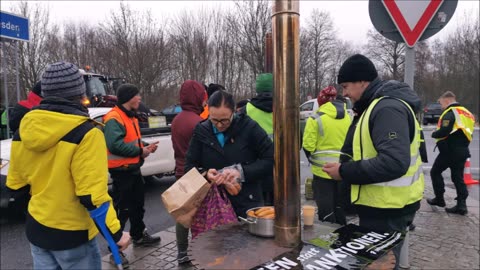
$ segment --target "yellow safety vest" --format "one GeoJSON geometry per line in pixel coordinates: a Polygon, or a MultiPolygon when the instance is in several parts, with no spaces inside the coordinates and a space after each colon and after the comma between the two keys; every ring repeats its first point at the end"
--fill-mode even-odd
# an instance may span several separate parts
{"type": "MultiPolygon", "coordinates": [[[[327,112],[338,111],[334,104],[332,102],[328,102],[323,104],[314,115],[308,118],[304,132],[303,141],[303,147],[309,152],[313,147],[315,151],[324,150],[329,150],[340,151],[344,143],[348,129],[351,123],[351,120],[346,108],[346,104],[343,104],[344,113],[343,117],[336,119],[328,115],[327,112]]],[[[320,157],[312,156],[312,161],[318,164],[323,164],[326,162],[339,162],[339,158],[335,156],[327,157],[328,156],[320,157]]],[[[312,173],[317,176],[328,179],[332,179],[328,174],[323,171],[321,167],[312,164],[311,169],[312,173]]]]}
{"type": "Polygon", "coordinates": [[[271,112],[266,112],[259,109],[253,105],[249,102],[246,107],[246,114],[259,124],[265,131],[269,137],[273,142],[273,113],[271,112]]]}
{"type": "MultiPolygon", "coordinates": [[[[455,122],[452,131],[449,133],[451,134],[455,132],[460,129],[465,135],[470,142],[473,136],[475,120],[474,115],[463,106],[454,106],[445,110],[440,117],[437,124],[437,130],[441,128],[442,120],[445,114],[451,110],[454,114],[455,118],[455,122]]],[[[442,140],[447,138],[448,136],[443,138],[437,139],[437,141],[442,140]]]]}
{"type": "MultiPolygon", "coordinates": [[[[392,209],[400,209],[406,206],[414,203],[422,199],[424,188],[424,177],[421,158],[419,153],[420,139],[420,125],[416,120],[414,112],[406,102],[400,100],[410,109],[413,119],[415,119],[415,135],[410,145],[410,165],[408,171],[401,177],[390,181],[373,184],[361,185],[351,185],[351,200],[353,204],[359,205],[363,205],[375,208],[392,209]]],[[[373,144],[370,134],[369,121],[371,113],[376,105],[383,97],[374,100],[360,118],[354,133],[353,146],[353,160],[355,161],[372,159],[377,156],[377,152],[373,144]]]]}

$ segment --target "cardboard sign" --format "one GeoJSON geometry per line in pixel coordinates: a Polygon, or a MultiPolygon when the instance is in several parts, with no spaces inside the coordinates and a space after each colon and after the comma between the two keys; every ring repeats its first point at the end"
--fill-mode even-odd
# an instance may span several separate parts
{"type": "Polygon", "coordinates": [[[330,234],[318,236],[307,243],[305,242],[298,248],[272,259],[261,265],[252,269],[266,270],[271,269],[279,270],[294,269],[310,269],[314,270],[335,269],[362,269],[371,263],[378,259],[400,243],[404,238],[404,234],[399,232],[387,233],[380,233],[371,231],[353,224],[350,224],[339,228],[330,234]]]}

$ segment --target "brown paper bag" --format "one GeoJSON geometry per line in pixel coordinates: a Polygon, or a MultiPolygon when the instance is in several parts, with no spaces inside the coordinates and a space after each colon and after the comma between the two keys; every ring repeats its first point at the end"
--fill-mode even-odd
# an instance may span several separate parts
{"type": "Polygon", "coordinates": [[[167,211],[173,216],[176,221],[184,226],[184,227],[189,228],[197,209],[207,194],[211,186],[205,178],[200,174],[196,168],[193,168],[179,179],[169,188],[162,194],[162,200],[167,211]]]}

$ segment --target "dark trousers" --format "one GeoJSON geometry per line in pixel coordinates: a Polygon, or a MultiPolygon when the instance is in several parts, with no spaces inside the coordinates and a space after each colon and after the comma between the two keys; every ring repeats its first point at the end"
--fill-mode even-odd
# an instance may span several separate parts
{"type": "Polygon", "coordinates": [[[325,221],[335,223],[342,225],[346,225],[346,219],[344,210],[342,206],[342,188],[341,181],[338,181],[324,178],[314,175],[312,185],[314,199],[317,205],[318,209],[318,216],[320,221],[325,221]]]}
{"type": "Polygon", "coordinates": [[[143,219],[145,210],[144,209],[144,181],[139,169],[135,171],[116,172],[110,173],[113,180],[113,196],[114,206],[121,224],[122,231],[123,230],[128,219],[130,221],[130,234],[133,239],[138,239],[142,237],[145,226],[143,219]]]}
{"type": "MultiPolygon", "coordinates": [[[[405,232],[407,228],[413,221],[415,214],[416,213],[400,216],[381,218],[359,215],[359,226],[364,227],[376,232],[390,232],[394,231],[405,232]]],[[[394,254],[396,261],[394,269],[399,269],[400,254],[403,243],[403,241],[392,250],[394,254]]]]}
{"type": "Polygon", "coordinates": [[[188,242],[189,230],[191,229],[185,227],[179,223],[176,223],[176,235],[177,249],[179,254],[186,255],[189,243],[188,242]]]}
{"type": "Polygon", "coordinates": [[[468,192],[463,177],[466,158],[461,158],[455,157],[455,158],[450,155],[440,153],[436,158],[430,172],[433,187],[436,198],[442,198],[445,191],[444,179],[441,173],[449,167],[451,172],[451,178],[455,186],[457,194],[457,200],[466,200],[468,196],[468,192]]]}

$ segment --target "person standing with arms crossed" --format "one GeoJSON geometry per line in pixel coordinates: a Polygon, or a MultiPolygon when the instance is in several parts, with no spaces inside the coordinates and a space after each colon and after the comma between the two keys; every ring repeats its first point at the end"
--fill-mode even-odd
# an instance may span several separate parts
{"type": "MultiPolygon", "coordinates": [[[[116,106],[104,116],[104,133],[108,150],[108,166],[111,177],[113,181],[113,197],[117,213],[119,217],[122,230],[129,219],[130,221],[130,234],[132,238],[134,246],[148,246],[156,244],[160,242],[160,237],[153,237],[147,231],[143,220],[144,216],[144,180],[141,174],[140,167],[144,164],[144,159],[152,153],[156,151],[158,142],[147,145],[142,142],[138,120],[136,115],[141,99],[138,88],[134,85],[130,84],[124,84],[118,87],[117,93],[118,101],[116,106]]],[[[128,261],[122,253],[122,264],[128,265],[128,261]]]]}
{"type": "Polygon", "coordinates": [[[130,236],[123,232],[114,210],[107,188],[108,181],[106,145],[102,131],[94,126],[101,125],[90,119],[87,108],[82,105],[82,101],[86,96],[86,87],[83,77],[76,66],[67,62],[58,62],[48,65],[42,76],[41,82],[44,98],[40,105],[25,115],[12,141],[10,165],[6,185],[14,193],[31,192],[25,226],[26,236],[30,243],[34,269],[101,269],[101,257],[96,238],[98,228],[88,213],[106,203],[110,203],[104,223],[121,251],[129,246],[130,236]]]}
{"type": "MultiPolygon", "coordinates": [[[[183,110],[173,119],[171,126],[171,139],[174,150],[175,162],[175,176],[177,180],[183,176],[186,172],[184,171],[185,161],[185,157],[196,125],[203,120],[200,116],[202,112],[206,102],[205,98],[206,92],[203,85],[193,80],[187,80],[182,84],[179,95],[180,95],[180,104],[183,110]]],[[[176,223],[176,236],[178,253],[177,256],[177,260],[179,264],[187,263],[190,260],[187,255],[189,229],[178,223],[176,223]]]]}
{"type": "Polygon", "coordinates": [[[328,86],[320,91],[317,99],[319,108],[315,114],[308,118],[305,128],[303,139],[303,148],[307,157],[312,160],[311,170],[313,174],[313,179],[312,186],[314,198],[318,208],[318,216],[320,221],[326,221],[342,225],[346,225],[346,219],[341,200],[346,198],[341,198],[342,182],[332,179],[327,173],[322,170],[321,164],[326,162],[320,157],[310,157],[315,151],[328,150],[340,151],[342,147],[349,127],[351,122],[345,103],[336,98],[337,92],[333,86],[328,86]]]}
{"type": "MultiPolygon", "coordinates": [[[[351,186],[351,201],[359,217],[359,225],[368,229],[380,232],[404,231],[412,222],[416,213],[420,207],[420,202],[423,197],[424,185],[424,178],[419,150],[421,141],[420,134],[420,126],[415,116],[415,112],[419,110],[421,102],[417,94],[405,83],[394,81],[383,81],[378,78],[377,70],[371,60],[359,53],[348,58],[341,66],[337,79],[339,84],[343,87],[344,95],[350,98],[354,103],[354,110],[357,114],[350,126],[344,145],[341,149],[350,149],[353,160],[341,163],[326,163],[322,169],[334,179],[344,181],[351,186]]],[[[396,259],[395,270],[399,267],[401,244],[392,249],[396,259]]]]}
{"type": "Polygon", "coordinates": [[[466,204],[466,200],[468,196],[468,191],[464,182],[463,174],[466,160],[470,157],[469,146],[473,136],[475,120],[473,114],[456,101],[456,96],[450,90],[441,95],[438,101],[441,105],[443,112],[438,121],[437,130],[432,133],[432,137],[437,140],[437,146],[440,152],[435,160],[430,172],[434,191],[435,197],[426,201],[431,205],[445,207],[444,194],[445,190],[444,185],[444,180],[441,173],[449,167],[451,172],[451,178],[455,186],[457,194],[457,202],[455,206],[445,209],[446,212],[454,214],[466,215],[468,211],[466,204]]]}

